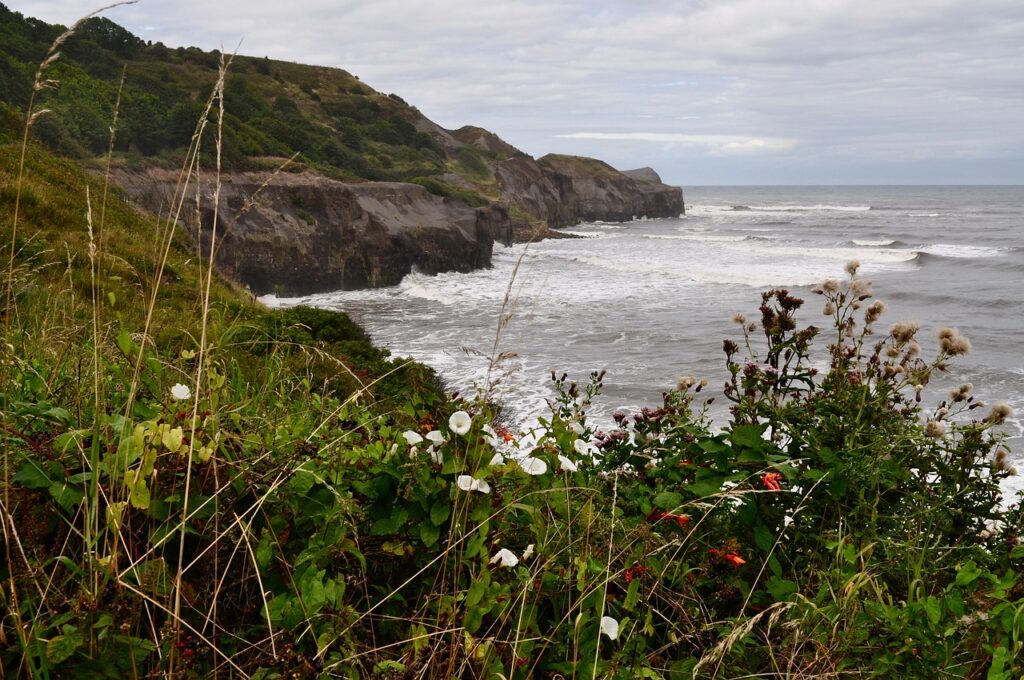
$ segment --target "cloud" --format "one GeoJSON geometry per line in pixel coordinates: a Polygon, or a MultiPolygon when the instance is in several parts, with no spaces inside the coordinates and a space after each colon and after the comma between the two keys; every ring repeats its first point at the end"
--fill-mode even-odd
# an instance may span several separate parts
{"type": "MultiPolygon", "coordinates": [[[[532,155],[558,151],[603,156],[629,167],[657,164],[663,176],[680,183],[856,181],[844,168],[878,168],[878,175],[918,184],[957,176],[961,182],[1024,182],[1024,71],[1020,68],[1024,31],[1024,4],[1017,0],[657,0],[435,0],[429,3],[406,0],[292,0],[288,2],[177,0],[172,3],[144,2],[110,11],[109,16],[145,38],[171,45],[232,46],[244,36],[243,53],[346,68],[380,91],[395,92],[447,128],[470,123],[486,127],[532,155]],[[558,137],[568,129],[610,135],[637,120],[644,115],[642,137],[558,137]],[[909,167],[905,160],[926,157],[930,161],[909,167]]],[[[78,0],[16,0],[16,11],[67,24],[83,11],[78,0]]]]}
{"type": "Polygon", "coordinates": [[[650,132],[577,132],[555,135],[556,138],[571,139],[640,142],[653,142],[674,145],[704,147],[709,153],[724,154],[744,154],[788,151],[798,144],[794,139],[764,137],[735,137],[724,135],[703,135],[650,132]]]}

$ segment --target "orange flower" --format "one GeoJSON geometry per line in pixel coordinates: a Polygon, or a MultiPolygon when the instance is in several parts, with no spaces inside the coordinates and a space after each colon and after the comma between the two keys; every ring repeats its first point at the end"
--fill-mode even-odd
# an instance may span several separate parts
{"type": "Polygon", "coordinates": [[[497,431],[497,435],[501,437],[505,443],[509,443],[514,441],[514,437],[507,428],[499,427],[497,431]]]}
{"type": "Polygon", "coordinates": [[[721,558],[731,563],[733,567],[737,568],[746,563],[746,560],[739,556],[738,554],[729,552],[723,555],[721,558]]]}
{"type": "Polygon", "coordinates": [[[675,522],[679,528],[684,529],[691,519],[689,515],[669,513],[657,510],[653,510],[646,519],[654,524],[663,520],[668,521],[675,522]]]}
{"type": "Polygon", "coordinates": [[[771,472],[765,474],[762,479],[763,484],[765,488],[774,491],[781,491],[781,486],[780,482],[782,478],[781,474],[777,472],[771,472]]]}
{"type": "Polygon", "coordinates": [[[709,554],[714,558],[724,560],[728,562],[736,569],[746,563],[746,560],[744,559],[735,552],[724,552],[713,548],[709,550],[709,554]]]}

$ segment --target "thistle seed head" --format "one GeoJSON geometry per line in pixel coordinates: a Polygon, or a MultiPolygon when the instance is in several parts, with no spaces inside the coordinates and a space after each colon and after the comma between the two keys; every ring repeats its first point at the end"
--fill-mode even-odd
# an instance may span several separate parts
{"type": "Polygon", "coordinates": [[[995,404],[986,420],[993,425],[1002,425],[1013,412],[1010,406],[1005,403],[995,404]]]}
{"type": "Polygon", "coordinates": [[[957,329],[953,328],[941,328],[938,334],[941,351],[950,356],[956,356],[965,354],[969,352],[971,348],[971,343],[967,338],[961,335],[957,329]]]}
{"type": "Polygon", "coordinates": [[[871,291],[870,289],[871,285],[870,281],[860,278],[856,278],[850,284],[850,292],[857,298],[862,299],[871,295],[871,291]]]}
{"type": "Polygon", "coordinates": [[[965,383],[950,392],[950,400],[955,403],[963,401],[967,399],[971,390],[973,389],[973,384],[969,383],[965,383]]]}
{"type": "Polygon", "coordinates": [[[915,321],[902,321],[894,324],[890,327],[889,332],[896,341],[901,344],[911,341],[920,328],[919,324],[915,321]]]}
{"type": "Polygon", "coordinates": [[[946,430],[946,426],[942,423],[936,420],[930,420],[925,427],[924,432],[927,437],[935,439],[941,439],[945,434],[946,430]]]}
{"type": "Polygon", "coordinates": [[[880,300],[875,300],[868,308],[865,315],[865,321],[866,325],[872,325],[886,310],[886,304],[880,300]]]}

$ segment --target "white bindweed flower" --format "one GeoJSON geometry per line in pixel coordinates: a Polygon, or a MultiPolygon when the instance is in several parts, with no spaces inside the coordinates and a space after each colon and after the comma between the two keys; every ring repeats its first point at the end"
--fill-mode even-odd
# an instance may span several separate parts
{"type": "Polygon", "coordinates": [[[597,446],[590,442],[580,439],[575,439],[573,446],[574,450],[581,456],[596,455],[600,452],[597,446]]]}
{"type": "Polygon", "coordinates": [[[530,475],[541,475],[547,472],[547,464],[543,460],[531,456],[527,456],[518,461],[523,471],[530,475]]]}
{"type": "Polygon", "coordinates": [[[429,456],[433,462],[439,465],[443,465],[444,459],[443,452],[435,450],[433,446],[430,446],[427,451],[429,456]]]}
{"type": "Polygon", "coordinates": [[[568,425],[568,429],[577,434],[581,435],[584,431],[584,427],[580,423],[575,421],[571,421],[568,425]]]}
{"type": "Polygon", "coordinates": [[[576,472],[578,469],[578,465],[567,457],[563,455],[559,454],[558,457],[560,464],[560,469],[565,470],[571,472],[576,472]]]}
{"type": "Polygon", "coordinates": [[[499,465],[504,465],[506,461],[504,457],[501,453],[495,453],[489,461],[488,465],[492,466],[499,465]]]}
{"type": "Polygon", "coordinates": [[[444,444],[446,440],[443,435],[439,430],[434,430],[426,433],[426,439],[433,443],[435,445],[439,445],[444,444]]]}
{"type": "Polygon", "coordinates": [[[489,424],[485,424],[481,428],[485,442],[494,448],[497,448],[501,442],[497,434],[489,424]]]}
{"type": "Polygon", "coordinates": [[[476,479],[469,475],[460,475],[456,480],[456,484],[461,490],[469,492],[474,491],[485,494],[490,493],[491,489],[486,480],[480,479],[476,479]]]}
{"type": "Polygon", "coordinates": [[[502,548],[492,557],[489,563],[491,564],[500,563],[500,566],[507,567],[513,567],[517,565],[519,561],[515,554],[506,548],[502,548]]]}
{"type": "Polygon", "coordinates": [[[608,616],[601,617],[600,626],[600,632],[606,635],[610,640],[614,640],[618,637],[619,629],[619,622],[613,618],[608,616]]]}
{"type": "Polygon", "coordinates": [[[417,433],[411,430],[404,432],[402,436],[404,437],[409,446],[415,446],[423,441],[423,437],[417,433]]]}
{"type": "Polygon", "coordinates": [[[533,555],[535,546],[534,544],[529,544],[522,554],[522,559],[525,560],[529,559],[533,555]]]}
{"type": "Polygon", "coordinates": [[[177,382],[170,390],[172,398],[179,401],[189,399],[191,396],[190,388],[186,385],[177,382]]]}
{"type": "Polygon", "coordinates": [[[452,414],[449,420],[449,425],[452,431],[459,435],[464,435],[469,432],[472,422],[470,415],[465,411],[460,410],[452,414]]]}

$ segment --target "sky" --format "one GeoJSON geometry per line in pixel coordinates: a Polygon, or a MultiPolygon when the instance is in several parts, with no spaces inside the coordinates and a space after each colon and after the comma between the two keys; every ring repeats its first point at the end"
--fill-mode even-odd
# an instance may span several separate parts
{"type": "MultiPolygon", "coordinates": [[[[787,184],[1024,184],[1024,3],[1020,0],[294,0],[270,2],[255,0],[143,0],[103,13],[142,38],[169,45],[232,50],[241,41],[239,53],[347,69],[379,91],[398,94],[444,128],[481,125],[534,157],[552,152],[595,156],[620,169],[653,166],[668,183],[683,185],[787,184]]],[[[81,0],[5,1],[11,9],[52,22],[69,25],[86,10],[81,0]]]]}

